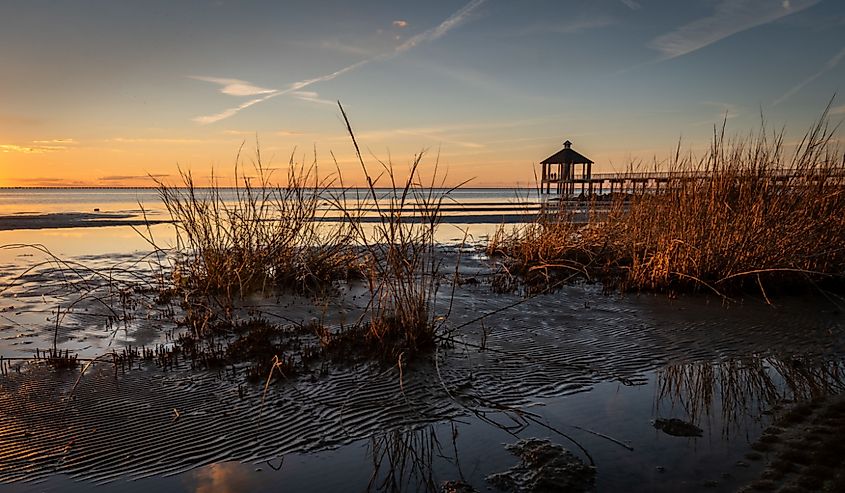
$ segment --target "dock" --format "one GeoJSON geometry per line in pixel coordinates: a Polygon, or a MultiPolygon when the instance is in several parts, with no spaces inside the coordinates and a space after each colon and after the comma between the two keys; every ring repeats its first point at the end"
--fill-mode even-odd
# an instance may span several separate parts
{"type": "MultiPolygon", "coordinates": [[[[562,197],[590,196],[604,194],[632,194],[650,192],[658,192],[683,185],[690,182],[710,179],[712,175],[706,171],[658,171],[642,172],[632,171],[613,173],[592,173],[593,161],[571,148],[571,142],[567,140],[562,150],[541,162],[541,194],[556,194],[562,197]]],[[[814,175],[792,169],[785,169],[766,170],[766,177],[783,186],[792,186],[816,184],[832,179],[840,180],[845,177],[845,170],[838,168],[827,173],[814,175]]]]}

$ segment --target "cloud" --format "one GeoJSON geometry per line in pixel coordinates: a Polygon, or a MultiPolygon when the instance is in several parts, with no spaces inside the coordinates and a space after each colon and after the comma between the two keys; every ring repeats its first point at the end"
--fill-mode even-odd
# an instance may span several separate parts
{"type": "Polygon", "coordinates": [[[408,26],[408,22],[404,20],[396,20],[392,22],[392,26],[399,28],[404,28],[408,26]]]}
{"type": "Polygon", "coordinates": [[[34,144],[39,144],[53,146],[62,146],[77,145],[78,143],[77,141],[71,138],[65,138],[63,139],[37,140],[33,141],[34,144]]]}
{"type": "Polygon", "coordinates": [[[772,103],[774,107],[784,102],[799,92],[805,87],[826,73],[837,67],[845,57],[845,46],[840,51],[831,58],[815,73],[811,75],[790,89],[776,100],[772,103]]]}
{"type": "Polygon", "coordinates": [[[44,177],[36,177],[32,178],[14,178],[13,182],[24,184],[23,186],[34,187],[63,187],[86,186],[90,186],[89,182],[78,180],[72,180],[64,178],[44,177]]]}
{"type": "Polygon", "coordinates": [[[336,104],[335,102],[330,100],[320,99],[318,93],[313,91],[294,91],[289,94],[298,99],[309,102],[321,104],[325,104],[332,105],[336,104]]]}
{"type": "Polygon", "coordinates": [[[405,52],[417,46],[422,43],[434,41],[440,38],[466,21],[479,6],[483,4],[485,0],[473,0],[446,19],[437,26],[433,28],[413,36],[396,48],[394,52],[384,58],[389,58],[405,52]]]}
{"type": "Polygon", "coordinates": [[[256,104],[264,101],[280,93],[277,92],[261,98],[259,98],[248,101],[236,107],[227,109],[219,113],[210,115],[194,117],[193,121],[203,124],[210,124],[230,117],[236,114],[240,111],[256,104]]]}
{"type": "MultiPolygon", "coordinates": [[[[332,80],[372,62],[389,60],[406,52],[423,43],[430,42],[438,39],[465,22],[478,7],[487,0],[473,0],[435,27],[413,36],[398,46],[391,52],[362,60],[328,74],[290,84],[285,90],[273,90],[267,89],[268,93],[255,93],[259,94],[267,94],[262,97],[253,99],[235,107],[227,109],[215,114],[195,117],[193,121],[203,124],[214,123],[230,117],[249,107],[275,97],[287,94],[296,93],[313,84],[332,80]]],[[[193,77],[200,80],[206,80],[224,85],[224,90],[235,82],[251,88],[265,90],[236,79],[227,79],[208,77],[193,77]]]]}
{"type": "Polygon", "coordinates": [[[830,112],[828,112],[832,115],[840,115],[845,114],[845,105],[841,105],[836,107],[831,108],[830,112]]]}
{"type": "Polygon", "coordinates": [[[74,139],[51,139],[49,140],[37,140],[33,141],[28,145],[6,144],[0,144],[0,153],[13,153],[36,154],[66,150],[70,146],[78,144],[74,139]]]}
{"type": "Polygon", "coordinates": [[[189,76],[193,79],[214,83],[221,86],[220,91],[221,93],[233,96],[252,96],[266,94],[271,94],[277,92],[277,90],[264,88],[253,85],[250,82],[237,79],[232,79],[211,77],[199,76],[189,76]]]}
{"type": "Polygon", "coordinates": [[[769,0],[721,0],[717,5],[713,15],[696,20],[673,31],[656,38],[650,43],[650,47],[662,53],[666,60],[691,53],[735,34],[758,26],[767,24],[789,15],[799,12],[816,4],[821,0],[794,0],[783,3],[773,2],[769,0]]]}
{"type": "Polygon", "coordinates": [[[168,177],[173,175],[165,174],[151,174],[147,175],[112,175],[100,177],[97,179],[100,181],[126,181],[143,179],[154,178],[163,178],[168,177]]]}
{"type": "Polygon", "coordinates": [[[642,7],[641,6],[637,1],[633,0],[621,0],[622,3],[630,9],[633,10],[638,10],[642,7]]]}

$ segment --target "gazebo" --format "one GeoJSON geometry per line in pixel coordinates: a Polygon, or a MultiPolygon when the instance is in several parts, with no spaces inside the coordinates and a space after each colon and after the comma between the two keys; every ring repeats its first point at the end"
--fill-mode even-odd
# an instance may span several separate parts
{"type": "Polygon", "coordinates": [[[556,194],[574,194],[576,179],[583,183],[588,182],[591,178],[591,167],[594,162],[571,148],[572,143],[568,140],[563,144],[564,148],[541,162],[542,166],[541,191],[547,194],[551,193],[552,184],[556,184],[556,194]],[[581,164],[581,176],[577,179],[576,167],[581,164]]]}

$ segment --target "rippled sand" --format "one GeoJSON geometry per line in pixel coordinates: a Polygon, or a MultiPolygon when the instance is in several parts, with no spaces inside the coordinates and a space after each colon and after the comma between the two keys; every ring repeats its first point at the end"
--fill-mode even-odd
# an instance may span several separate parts
{"type": "MultiPolygon", "coordinates": [[[[706,455],[727,439],[736,454],[765,420],[764,412],[779,400],[794,398],[810,385],[777,365],[800,360],[809,368],[828,368],[821,378],[825,392],[841,391],[834,377],[845,355],[844,316],[825,300],[789,299],[773,308],[751,298],[743,304],[723,305],[718,299],[694,296],[673,300],[657,295],[604,295],[599,285],[575,285],[527,300],[515,294],[493,294],[486,283],[491,261],[479,255],[464,255],[460,265],[461,276],[479,281],[455,287],[448,324],[455,329],[454,344],[405,369],[366,364],[332,367],[326,376],[303,377],[271,385],[265,397],[261,384],[246,384],[237,369],[222,372],[192,371],[186,360],[168,372],[144,362],[118,370],[108,360],[93,363],[83,376],[79,371],[56,373],[43,365],[14,359],[0,380],[0,483],[55,481],[56,475],[94,483],[205,471],[231,462],[259,463],[310,452],[326,457],[390,430],[415,430],[430,424],[441,430],[446,422],[467,423],[476,443],[485,443],[485,434],[505,438],[511,433],[544,433],[576,453],[579,449],[552,430],[567,429],[593,445],[585,449],[614,451],[596,453],[599,489],[611,490],[621,485],[621,470],[642,475],[643,463],[650,469],[676,461],[677,450],[705,454],[706,471],[732,466],[736,459],[706,455]],[[707,432],[701,441],[663,437],[647,421],[657,416],[695,419],[707,432]],[[635,453],[594,434],[572,430],[574,424],[632,445],[635,453]],[[540,413],[547,428],[518,414],[517,409],[540,413]],[[605,408],[633,409],[628,426],[625,417],[605,408]],[[614,415],[609,422],[591,422],[592,415],[614,415]],[[747,411],[744,423],[729,410],[747,411]],[[616,403],[614,395],[626,395],[624,403],[616,403]],[[734,378],[747,385],[727,385],[734,378]],[[771,375],[769,385],[759,375],[771,375]]],[[[70,289],[85,290],[84,282],[69,287],[66,277],[45,267],[30,272],[0,298],[0,354],[25,357],[52,344],[56,303],[68,303],[70,289]]],[[[62,322],[58,343],[89,359],[128,346],[169,344],[175,326],[156,306],[135,306],[139,316],[128,326],[110,326],[103,321],[109,315],[98,299],[80,301],[62,322]]],[[[300,321],[319,317],[334,325],[354,320],[366,304],[363,287],[352,284],[322,305],[306,298],[247,299],[243,310],[300,321]]],[[[684,461],[664,479],[649,480],[648,489],[687,477],[701,487],[702,471],[695,472],[695,461],[684,461]]],[[[450,305],[451,287],[446,276],[436,311],[444,314],[450,305]]],[[[485,463],[478,449],[463,456],[463,462],[485,463]]],[[[115,261],[114,257],[81,259],[96,266],[115,261]]],[[[454,259],[455,249],[443,248],[444,259],[454,259]]],[[[494,459],[476,471],[497,465],[494,459]]],[[[505,451],[490,454],[507,460],[505,451]]],[[[127,255],[126,266],[139,260],[127,255]]]]}

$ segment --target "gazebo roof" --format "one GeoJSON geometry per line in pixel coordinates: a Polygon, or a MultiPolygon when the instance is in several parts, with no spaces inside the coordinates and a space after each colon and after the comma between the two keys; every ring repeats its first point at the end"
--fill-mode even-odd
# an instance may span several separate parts
{"type": "Polygon", "coordinates": [[[567,140],[564,144],[564,148],[541,162],[541,164],[591,164],[594,162],[581,154],[571,149],[571,142],[567,140]]]}

